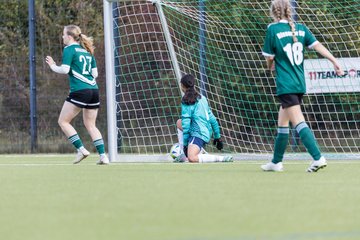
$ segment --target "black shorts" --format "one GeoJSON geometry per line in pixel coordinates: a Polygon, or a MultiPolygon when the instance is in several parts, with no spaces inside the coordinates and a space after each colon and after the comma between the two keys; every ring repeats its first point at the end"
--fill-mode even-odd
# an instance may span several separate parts
{"type": "Polygon", "coordinates": [[[302,98],[304,94],[299,94],[299,93],[297,94],[287,94],[279,95],[278,97],[280,101],[282,108],[286,108],[297,105],[301,105],[302,101],[302,98]]]}
{"type": "Polygon", "coordinates": [[[100,107],[99,94],[99,90],[97,89],[83,89],[78,91],[72,92],[69,95],[66,99],[66,101],[71,103],[75,105],[80,108],[93,109],[99,108],[100,107]]]}

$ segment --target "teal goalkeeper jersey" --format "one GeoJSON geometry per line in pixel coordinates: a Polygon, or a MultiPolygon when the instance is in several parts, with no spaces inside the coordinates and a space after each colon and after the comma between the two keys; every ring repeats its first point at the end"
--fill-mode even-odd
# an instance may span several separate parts
{"type": "Polygon", "coordinates": [[[216,118],[209,107],[207,99],[202,95],[195,104],[191,105],[187,105],[182,102],[181,108],[182,106],[182,117],[181,115],[184,140],[183,144],[187,147],[190,136],[197,137],[201,139],[208,144],[213,134],[215,139],[220,138],[220,128],[216,118]]]}
{"type": "Polygon", "coordinates": [[[295,24],[295,32],[298,42],[294,43],[290,26],[287,21],[283,20],[277,23],[273,23],[268,26],[263,51],[263,55],[266,57],[274,57],[275,62],[277,95],[297,93],[306,93],[306,87],[303,64],[305,47],[312,48],[318,42],[314,36],[307,27],[301,24],[295,24]]]}
{"type": "Polygon", "coordinates": [[[62,64],[70,67],[70,71],[68,74],[69,76],[70,92],[72,92],[84,89],[98,89],[95,79],[91,74],[93,68],[96,68],[96,62],[94,56],[92,55],[81,46],[76,43],[65,47],[63,53],[62,64]]]}

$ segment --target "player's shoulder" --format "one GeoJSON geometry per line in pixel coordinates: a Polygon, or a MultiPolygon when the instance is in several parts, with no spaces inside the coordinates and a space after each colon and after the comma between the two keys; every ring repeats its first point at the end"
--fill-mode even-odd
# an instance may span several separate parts
{"type": "Polygon", "coordinates": [[[274,23],[270,23],[267,27],[267,30],[268,34],[275,34],[280,31],[283,31],[283,24],[282,24],[278,22],[272,22],[274,23]]]}
{"type": "Polygon", "coordinates": [[[66,46],[65,45],[64,51],[72,52],[77,53],[91,54],[79,44],[77,43],[73,43],[73,44],[66,46]]]}
{"type": "Polygon", "coordinates": [[[74,44],[70,44],[72,45],[68,45],[64,47],[64,53],[72,53],[76,50],[74,50],[75,48],[74,44]]]}
{"type": "Polygon", "coordinates": [[[67,50],[73,49],[78,46],[80,45],[77,43],[72,43],[72,44],[65,46],[64,49],[69,49],[67,50]]]}
{"type": "Polygon", "coordinates": [[[307,29],[307,26],[303,23],[295,22],[294,25],[295,23],[295,28],[298,29],[307,29]]]}
{"type": "Polygon", "coordinates": [[[273,23],[268,24],[267,29],[270,29],[276,27],[277,24],[278,26],[278,23],[277,22],[273,22],[273,23]]]}
{"type": "Polygon", "coordinates": [[[208,106],[208,100],[205,96],[201,94],[200,96],[199,94],[198,101],[197,102],[202,105],[204,105],[208,106]]]}

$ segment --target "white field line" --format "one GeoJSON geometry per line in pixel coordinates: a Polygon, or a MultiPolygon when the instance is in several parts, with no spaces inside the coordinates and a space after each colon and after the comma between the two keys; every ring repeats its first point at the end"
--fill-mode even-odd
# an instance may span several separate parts
{"type": "MultiPolygon", "coordinates": [[[[33,167],[42,166],[72,166],[76,167],[85,166],[97,166],[95,162],[83,162],[79,164],[73,164],[70,160],[69,162],[39,163],[21,163],[17,162],[11,163],[12,162],[2,163],[0,161],[0,167],[15,166],[33,167]]],[[[210,164],[217,165],[219,164],[224,165],[235,165],[233,164],[240,165],[242,164],[247,165],[257,165],[267,162],[265,161],[251,160],[253,161],[238,161],[231,163],[207,163],[204,165],[212,165],[210,164]]],[[[171,163],[146,163],[132,162],[134,163],[128,162],[126,163],[116,162],[106,166],[109,167],[112,165],[116,166],[120,166],[139,165],[137,166],[146,165],[171,165],[171,163]]],[[[360,164],[360,161],[353,160],[347,161],[332,161],[328,161],[329,165],[336,164],[340,165],[343,164],[360,164]]],[[[310,161],[288,161],[283,164],[286,165],[308,165],[310,161]]],[[[190,165],[199,166],[204,164],[179,163],[175,163],[176,166],[181,165],[190,165]]],[[[107,167],[105,166],[100,166],[98,167],[107,167]]]]}

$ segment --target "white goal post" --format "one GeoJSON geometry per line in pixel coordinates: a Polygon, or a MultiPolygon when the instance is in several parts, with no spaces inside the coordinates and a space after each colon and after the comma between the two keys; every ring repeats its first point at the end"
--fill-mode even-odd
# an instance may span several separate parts
{"type": "MultiPolygon", "coordinates": [[[[225,145],[224,152],[234,154],[236,159],[268,159],[271,155],[276,134],[278,103],[275,94],[275,78],[265,68],[265,60],[261,54],[266,28],[272,20],[269,15],[269,2],[261,0],[246,1],[166,0],[140,1],[104,0],[104,20],[108,137],[108,152],[111,161],[168,161],[168,150],[177,140],[175,123],[180,116],[181,92],[178,83],[182,74],[189,73],[194,74],[198,80],[199,91],[206,96],[220,124],[225,145]]],[[[306,51],[304,68],[307,85],[307,90],[302,107],[307,122],[317,138],[321,150],[327,158],[343,158],[360,159],[360,17],[358,0],[325,1],[309,0],[293,0],[294,18],[308,26],[315,36],[338,58],[346,73],[345,77],[336,77],[330,62],[319,57],[313,50],[306,51]]],[[[309,159],[295,131],[291,129],[291,139],[287,150],[291,157],[309,159]]],[[[207,151],[218,153],[209,143],[207,151]]]]}
{"type": "MultiPolygon", "coordinates": [[[[107,107],[108,141],[108,152],[111,163],[119,160],[117,138],[117,133],[118,131],[116,123],[116,97],[115,99],[116,92],[115,88],[116,84],[115,77],[114,48],[113,40],[114,38],[113,31],[114,27],[113,22],[113,11],[112,2],[130,2],[132,1],[120,0],[103,0],[104,10],[104,24],[105,52],[106,60],[105,58],[106,70],[107,107]]],[[[181,73],[177,61],[170,34],[168,29],[166,20],[160,4],[158,0],[145,0],[155,5],[156,5],[159,12],[159,17],[163,28],[167,46],[168,47],[177,81],[180,85],[181,73]]],[[[155,161],[159,162],[168,160],[168,153],[164,154],[152,154],[152,156],[146,155],[137,155],[134,157],[128,155],[125,157],[121,158],[121,161],[145,161],[155,161]]]]}

